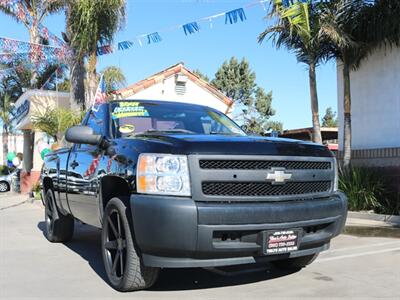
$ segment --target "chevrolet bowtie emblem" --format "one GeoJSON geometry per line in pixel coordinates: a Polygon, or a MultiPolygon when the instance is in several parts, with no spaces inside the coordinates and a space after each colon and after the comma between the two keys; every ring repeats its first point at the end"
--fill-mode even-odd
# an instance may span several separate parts
{"type": "Polygon", "coordinates": [[[291,179],[292,175],[291,173],[287,173],[286,174],[285,169],[272,169],[272,172],[268,173],[266,179],[266,180],[271,182],[273,184],[284,184],[287,180],[291,179]]]}

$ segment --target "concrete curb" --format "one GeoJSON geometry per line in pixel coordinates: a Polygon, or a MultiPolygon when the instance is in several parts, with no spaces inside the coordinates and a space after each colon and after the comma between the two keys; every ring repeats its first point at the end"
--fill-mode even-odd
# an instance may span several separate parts
{"type": "Polygon", "coordinates": [[[348,219],[352,219],[352,222],[356,222],[356,219],[365,220],[363,221],[368,220],[378,222],[382,222],[391,225],[400,227],[400,216],[389,215],[377,214],[369,212],[355,212],[349,211],[348,214],[348,219]]]}

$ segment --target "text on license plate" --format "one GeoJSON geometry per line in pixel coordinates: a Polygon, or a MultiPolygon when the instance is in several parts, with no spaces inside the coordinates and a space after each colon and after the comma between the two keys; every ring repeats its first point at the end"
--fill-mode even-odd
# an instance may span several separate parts
{"type": "Polygon", "coordinates": [[[267,232],[266,241],[266,254],[279,254],[286,253],[298,250],[299,238],[299,230],[283,230],[280,231],[267,232]]]}

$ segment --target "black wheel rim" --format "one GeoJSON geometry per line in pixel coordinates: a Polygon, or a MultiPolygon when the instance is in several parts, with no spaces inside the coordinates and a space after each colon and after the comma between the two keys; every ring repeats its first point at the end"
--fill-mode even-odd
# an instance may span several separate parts
{"type": "Polygon", "coordinates": [[[46,197],[45,216],[46,229],[48,234],[50,235],[53,233],[54,225],[54,219],[55,221],[54,212],[54,207],[53,200],[51,196],[52,195],[47,194],[46,197]]]}
{"type": "Polygon", "coordinates": [[[105,261],[106,267],[113,281],[121,281],[124,275],[126,258],[126,237],[121,218],[120,213],[116,210],[112,210],[107,217],[106,224],[104,224],[105,228],[105,238],[103,242],[103,246],[105,257],[105,261]]]}

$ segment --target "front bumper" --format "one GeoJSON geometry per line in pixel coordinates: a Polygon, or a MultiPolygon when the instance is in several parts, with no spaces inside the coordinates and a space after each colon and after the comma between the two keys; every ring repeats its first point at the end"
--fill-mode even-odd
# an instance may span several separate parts
{"type": "Polygon", "coordinates": [[[338,192],[327,198],[317,199],[244,203],[220,203],[198,202],[188,198],[155,196],[149,195],[132,195],[130,200],[134,231],[136,242],[142,254],[143,262],[147,266],[171,268],[192,267],[209,267],[252,263],[313,254],[328,249],[330,240],[341,232],[344,226],[347,214],[347,199],[344,194],[338,192]],[[293,229],[302,228],[302,234],[298,251],[287,254],[264,256],[260,237],[264,231],[269,230],[293,229]]]}

